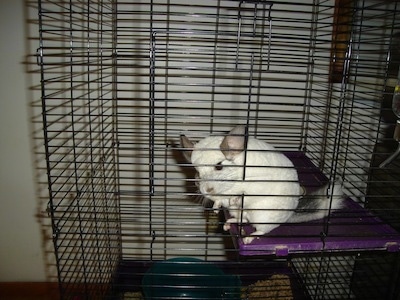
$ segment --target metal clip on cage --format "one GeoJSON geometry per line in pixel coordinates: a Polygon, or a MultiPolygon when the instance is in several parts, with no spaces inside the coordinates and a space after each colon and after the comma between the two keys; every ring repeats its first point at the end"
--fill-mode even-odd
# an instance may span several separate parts
{"type": "Polygon", "coordinates": [[[267,56],[267,70],[269,70],[270,53],[271,49],[272,25],[271,13],[273,2],[263,1],[241,0],[238,7],[238,17],[237,15],[238,23],[237,36],[236,59],[236,69],[238,69],[239,62],[240,46],[241,39],[242,35],[242,25],[243,19],[250,19],[250,26],[251,30],[248,34],[254,38],[259,34],[261,38],[260,45],[261,43],[260,56],[261,57],[267,56]],[[251,4],[254,8],[250,10],[250,16],[244,13],[247,4],[251,4]],[[267,27],[268,32],[267,41],[265,42],[264,32],[267,27]],[[266,43],[267,45],[267,50],[264,49],[266,43]],[[258,24],[259,20],[261,20],[262,24],[258,24]],[[262,15],[258,16],[259,12],[262,15]],[[266,27],[265,21],[268,25],[266,27]],[[261,6],[261,9],[258,7],[261,6]]]}

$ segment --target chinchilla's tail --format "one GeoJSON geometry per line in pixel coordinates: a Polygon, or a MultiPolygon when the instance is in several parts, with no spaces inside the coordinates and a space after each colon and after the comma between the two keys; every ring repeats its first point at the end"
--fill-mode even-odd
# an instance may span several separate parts
{"type": "Polygon", "coordinates": [[[297,223],[310,221],[324,218],[328,215],[330,211],[335,210],[341,209],[343,206],[344,194],[343,196],[342,184],[337,182],[334,185],[332,196],[332,199],[328,191],[329,184],[324,185],[324,186],[312,193],[304,195],[299,201],[298,207],[296,208],[295,212],[287,222],[292,223],[297,223]]]}

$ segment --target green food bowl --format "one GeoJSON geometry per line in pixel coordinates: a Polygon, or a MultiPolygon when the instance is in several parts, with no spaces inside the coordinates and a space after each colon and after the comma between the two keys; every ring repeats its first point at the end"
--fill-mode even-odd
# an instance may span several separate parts
{"type": "Polygon", "coordinates": [[[145,274],[142,281],[144,296],[146,300],[159,299],[240,299],[240,280],[238,276],[231,275],[227,275],[214,264],[197,259],[184,257],[182,258],[176,258],[155,263],[145,274]]]}

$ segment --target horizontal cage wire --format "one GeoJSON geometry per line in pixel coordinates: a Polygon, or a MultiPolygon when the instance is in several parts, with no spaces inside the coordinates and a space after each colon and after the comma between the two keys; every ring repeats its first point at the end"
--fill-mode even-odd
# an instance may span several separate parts
{"type": "Polygon", "coordinates": [[[307,0],[300,3],[290,1],[228,0],[189,2],[180,0],[118,1],[58,1],[38,0],[39,46],[36,55],[41,78],[44,144],[49,188],[48,212],[51,220],[61,299],[397,299],[400,294],[399,225],[400,163],[397,157],[400,138],[398,103],[400,96],[400,8],[397,1],[347,0],[307,0]]]}

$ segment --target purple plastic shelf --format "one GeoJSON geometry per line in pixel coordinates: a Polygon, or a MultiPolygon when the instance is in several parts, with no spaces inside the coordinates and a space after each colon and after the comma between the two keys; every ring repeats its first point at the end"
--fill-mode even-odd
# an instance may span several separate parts
{"type": "MultiPolygon", "coordinates": [[[[400,236],[398,232],[348,197],[345,201],[345,207],[341,210],[333,212],[330,216],[320,220],[310,222],[295,224],[283,224],[266,235],[252,241],[252,243],[245,245],[239,235],[239,226],[233,223],[230,230],[234,237],[234,241],[241,255],[247,256],[266,255],[286,256],[290,254],[312,252],[324,250],[335,251],[386,250],[390,252],[396,252],[400,250],[400,236]]],[[[326,183],[328,179],[310,160],[304,153],[300,152],[284,152],[292,161],[298,171],[300,184],[310,191],[319,187],[326,183]]],[[[243,225],[242,229],[246,235],[254,231],[253,227],[249,225],[243,225]]]]}

